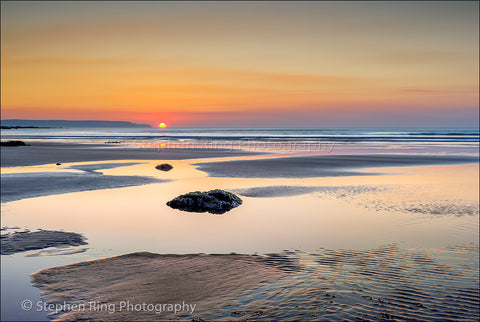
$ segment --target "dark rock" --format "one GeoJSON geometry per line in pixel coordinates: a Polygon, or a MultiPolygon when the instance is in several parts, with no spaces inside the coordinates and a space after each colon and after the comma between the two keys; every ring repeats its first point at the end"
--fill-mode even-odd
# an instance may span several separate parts
{"type": "Polygon", "coordinates": [[[1,141],[0,146],[27,146],[27,144],[25,142],[21,141],[8,141],[4,142],[2,142],[1,141]]]}
{"type": "Polygon", "coordinates": [[[59,166],[62,164],[58,162],[57,161],[56,165],[59,166]]]}
{"type": "Polygon", "coordinates": [[[229,192],[217,189],[206,192],[191,192],[177,197],[166,204],[172,208],[190,212],[208,212],[214,214],[222,214],[242,204],[242,200],[237,196],[229,192]]]}
{"type": "Polygon", "coordinates": [[[174,167],[169,164],[159,164],[161,165],[157,165],[155,168],[162,171],[169,171],[174,167]]]}

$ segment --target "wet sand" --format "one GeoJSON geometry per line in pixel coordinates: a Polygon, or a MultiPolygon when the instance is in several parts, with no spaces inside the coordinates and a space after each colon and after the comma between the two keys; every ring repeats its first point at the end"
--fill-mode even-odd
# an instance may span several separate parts
{"type": "Polygon", "coordinates": [[[333,186],[280,186],[274,186],[258,187],[239,189],[233,189],[232,192],[246,197],[257,198],[264,198],[287,197],[309,194],[312,194],[320,198],[331,197],[340,200],[345,200],[358,206],[377,211],[383,210],[437,216],[445,216],[449,215],[462,216],[466,215],[470,216],[474,216],[479,213],[479,207],[478,200],[463,200],[461,199],[451,200],[452,195],[444,195],[445,199],[441,198],[437,195],[425,193],[428,189],[416,187],[417,189],[414,193],[411,186],[397,185],[355,185],[333,186]]]}
{"type": "Polygon", "coordinates": [[[96,161],[109,160],[176,160],[196,158],[209,158],[231,156],[238,156],[264,154],[240,150],[228,149],[195,148],[189,149],[149,148],[128,148],[96,144],[67,144],[55,143],[27,142],[30,146],[20,147],[1,147],[1,167],[7,167],[24,166],[57,163],[96,161]]]}
{"type": "MultiPolygon", "coordinates": [[[[224,161],[220,162],[196,163],[197,169],[206,172],[213,177],[250,178],[303,178],[369,175],[376,175],[380,173],[360,171],[358,169],[401,166],[460,164],[475,163],[480,159],[476,156],[452,155],[391,155],[373,154],[371,155],[327,155],[286,157],[264,156],[260,159],[224,161]]],[[[35,143],[30,147],[3,147],[1,157],[2,166],[38,165],[47,163],[97,160],[95,161],[118,160],[169,160],[245,156],[254,156],[259,153],[236,150],[166,149],[140,149],[113,147],[107,147],[100,145],[45,143],[35,143]]],[[[161,179],[144,176],[113,176],[103,175],[97,170],[108,169],[136,164],[135,163],[111,163],[69,166],[70,169],[83,171],[83,173],[54,172],[20,173],[7,173],[2,175],[1,180],[2,189],[1,202],[6,202],[28,198],[64,193],[133,186],[161,182],[161,179]]],[[[304,194],[315,190],[315,188],[296,188],[279,189],[265,195],[282,196],[304,194]]],[[[247,192],[246,196],[258,196],[258,192],[247,192]]]]}
{"type": "Polygon", "coordinates": [[[322,249],[309,253],[291,251],[265,256],[239,255],[208,255],[202,254],[180,255],[163,255],[148,253],[136,253],[45,269],[32,275],[33,284],[42,289],[42,294],[52,303],[61,304],[67,312],[63,315],[53,313],[53,317],[68,320],[88,319],[101,320],[205,319],[210,320],[432,320],[446,320],[469,321],[479,319],[478,260],[478,245],[461,245],[440,251],[433,249],[402,249],[393,244],[367,250],[330,250],[322,249]],[[157,313],[144,306],[137,309],[126,309],[124,302],[135,304],[184,304],[195,305],[195,310],[181,310],[169,313],[164,306],[162,312],[157,313]],[[103,309],[98,303],[105,303],[103,309]]]}
{"type": "Polygon", "coordinates": [[[78,246],[87,244],[84,237],[77,233],[58,231],[40,230],[35,232],[25,231],[2,234],[1,239],[1,255],[8,255],[20,252],[22,252],[60,246],[78,246]]]}
{"type": "Polygon", "coordinates": [[[134,320],[171,319],[177,317],[199,317],[218,313],[222,305],[248,290],[277,280],[289,274],[291,266],[283,258],[233,254],[221,255],[192,254],[188,255],[162,255],[150,253],[134,253],[130,254],[45,269],[32,275],[32,283],[43,290],[43,295],[49,298],[51,302],[58,303],[67,300],[71,303],[79,304],[79,310],[74,310],[61,316],[61,319],[72,320],[88,319],[101,320],[116,320],[123,321],[134,320]],[[177,312],[168,311],[168,307],[160,307],[161,312],[121,308],[122,302],[128,302],[135,304],[182,304],[189,304],[188,309],[177,312]],[[96,303],[105,303],[116,306],[113,310],[101,309],[90,305],[92,301],[96,303]],[[84,310],[81,305],[86,305],[84,310]]]}
{"type": "MultiPolygon", "coordinates": [[[[415,243],[441,245],[437,240],[473,240],[469,236],[477,233],[470,224],[478,218],[478,195],[474,187],[479,169],[473,165],[435,170],[435,167],[417,167],[412,175],[393,173],[392,169],[366,169],[372,167],[477,163],[478,156],[429,155],[327,155],[328,156],[273,158],[273,155],[258,160],[234,160],[228,162],[201,162],[197,171],[190,164],[196,160],[179,162],[166,174],[154,169],[154,164],[98,163],[65,166],[65,174],[75,178],[105,178],[99,189],[115,182],[115,178],[147,178],[151,170],[157,178],[172,180],[158,185],[135,186],[110,192],[106,190],[22,201],[3,205],[12,215],[6,217],[9,225],[45,225],[86,233],[96,251],[93,258],[130,253],[126,255],[43,269],[32,276],[35,285],[42,289],[44,300],[77,304],[92,302],[114,304],[118,308],[121,301],[134,303],[173,304],[183,302],[197,305],[194,314],[168,312],[122,311],[113,313],[105,309],[69,312],[60,317],[65,319],[95,319],[95,320],[191,319],[349,320],[435,320],[435,319],[478,320],[478,244],[471,245],[454,244],[451,249],[409,249],[415,243]],[[196,214],[179,216],[177,212],[163,205],[171,197],[191,190],[222,188],[238,192],[247,198],[245,204],[219,219],[196,214]],[[310,245],[328,247],[330,241],[335,249],[314,251],[292,251],[270,256],[232,255],[158,255],[170,252],[180,254],[209,251],[229,254],[232,250],[243,253],[261,252],[270,247],[298,247],[298,249],[309,250],[310,245]],[[395,244],[361,250],[361,243],[376,245],[393,240],[404,244],[407,239],[410,244],[404,249],[395,244]],[[337,246],[339,240],[347,244],[346,249],[337,246]],[[131,167],[114,169],[118,165],[131,167]],[[240,179],[240,178],[268,178],[268,179],[240,179]],[[426,216],[437,216],[431,221],[426,216]]],[[[35,172],[1,175],[12,180],[27,177],[19,187],[29,187],[35,172]]],[[[92,187],[92,182],[72,185],[65,180],[57,191],[52,183],[46,194],[59,194],[70,186],[92,187]]],[[[171,157],[177,156],[188,160],[199,156],[194,151],[172,151],[171,157]]],[[[37,177],[55,182],[55,172],[40,172],[37,177]]],[[[44,153],[30,155],[31,163],[40,164],[44,153]]],[[[143,154],[120,160],[150,160],[143,154]]],[[[96,160],[105,160],[95,149],[79,147],[80,149],[92,150],[96,160]]],[[[50,253],[27,254],[28,260],[44,256],[50,253]]],[[[36,191],[49,182],[41,181],[36,191]]],[[[234,155],[221,153],[218,156],[229,157],[234,155]]],[[[119,153],[118,148],[107,149],[119,153]]]]}
{"type": "MultiPolygon", "coordinates": [[[[443,165],[477,163],[479,159],[477,156],[447,155],[403,155],[399,154],[393,155],[372,154],[370,155],[327,155],[292,157],[252,160],[238,160],[222,162],[197,163],[198,169],[207,172],[210,176],[219,177],[262,178],[311,178],[316,177],[339,176],[368,175],[366,173],[354,170],[364,168],[393,167],[428,165],[443,165]]],[[[375,173],[367,173],[372,175],[375,173]]]]}
{"type": "Polygon", "coordinates": [[[338,190],[338,187],[330,187],[308,186],[287,186],[284,185],[280,186],[275,186],[257,187],[240,189],[236,189],[231,191],[242,196],[257,198],[268,198],[277,197],[294,196],[308,194],[313,192],[324,191],[329,191],[338,190]]]}
{"type": "MultiPolygon", "coordinates": [[[[54,172],[18,173],[12,173],[2,174],[1,179],[1,184],[2,188],[1,199],[1,203],[29,198],[74,192],[116,188],[134,186],[168,181],[151,177],[141,176],[120,176],[104,175],[94,170],[84,171],[84,173],[54,172]]],[[[103,166],[99,165],[94,167],[97,170],[103,166]]],[[[84,169],[88,167],[83,166],[84,169]]]]}

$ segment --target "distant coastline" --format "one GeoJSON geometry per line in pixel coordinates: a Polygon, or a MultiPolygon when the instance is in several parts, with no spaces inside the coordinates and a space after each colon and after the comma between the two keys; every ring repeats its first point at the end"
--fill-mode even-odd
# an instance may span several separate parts
{"type": "Polygon", "coordinates": [[[18,129],[35,128],[52,128],[50,127],[46,127],[30,126],[2,126],[4,125],[0,126],[0,129],[18,129]]]}
{"type": "Polygon", "coordinates": [[[52,128],[75,127],[103,127],[101,128],[110,127],[114,128],[117,127],[121,127],[150,128],[151,126],[147,124],[142,124],[125,121],[109,121],[87,120],[36,120],[14,119],[8,119],[4,120],[0,120],[1,129],[37,128],[52,128]]]}

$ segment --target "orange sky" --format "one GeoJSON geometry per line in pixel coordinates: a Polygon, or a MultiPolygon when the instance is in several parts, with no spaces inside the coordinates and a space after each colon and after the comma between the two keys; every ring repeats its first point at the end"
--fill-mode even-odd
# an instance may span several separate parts
{"type": "Polygon", "coordinates": [[[153,124],[164,120],[171,126],[346,126],[435,125],[470,126],[478,124],[478,2],[334,2],[314,2],[35,2],[2,2],[1,75],[1,118],[123,120],[153,124]]]}

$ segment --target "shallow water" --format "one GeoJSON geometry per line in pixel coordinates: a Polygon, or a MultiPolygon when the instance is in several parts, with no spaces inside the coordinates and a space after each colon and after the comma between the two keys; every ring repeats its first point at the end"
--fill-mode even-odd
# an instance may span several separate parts
{"type": "MultiPolygon", "coordinates": [[[[56,256],[25,257],[34,251],[2,257],[2,319],[45,318],[44,312],[23,312],[19,306],[22,299],[38,299],[39,292],[29,284],[29,274],[43,268],[85,260],[138,251],[149,251],[159,253],[270,253],[285,250],[301,250],[288,255],[297,258],[305,268],[290,278],[251,292],[259,293],[257,301],[252,302],[248,294],[238,299],[238,306],[250,317],[252,306],[263,307],[261,318],[313,319],[320,317],[329,319],[382,318],[390,317],[425,319],[460,317],[468,319],[479,314],[472,307],[471,295],[478,291],[478,165],[432,166],[380,169],[384,175],[301,179],[263,179],[215,178],[195,169],[190,160],[169,161],[175,168],[167,173],[153,168],[160,162],[145,161],[139,164],[96,171],[109,175],[131,175],[152,176],[173,181],[133,187],[72,193],[27,199],[2,204],[2,225],[33,229],[39,228],[83,233],[88,239],[88,249],[85,253],[56,256]],[[242,197],[244,204],[223,215],[188,213],[169,208],[164,203],[188,191],[218,189],[231,190],[273,186],[310,187],[305,193],[278,197],[242,197]],[[412,281],[416,282],[414,290],[406,290],[408,300],[427,307],[414,307],[411,312],[396,301],[396,288],[413,287],[412,281]],[[449,302],[449,297],[456,294],[467,302],[449,302]],[[462,313],[459,304],[467,311],[462,313]]],[[[91,162],[61,165],[66,170],[71,165],[84,167],[91,162]]],[[[48,166],[21,168],[26,171],[40,168],[48,172],[48,166]]],[[[229,308],[225,308],[222,317],[230,316],[229,308]]]]}
{"type": "Polygon", "coordinates": [[[279,280],[246,292],[210,318],[222,318],[233,317],[284,320],[404,320],[460,320],[469,321],[477,319],[479,315],[478,260],[478,247],[471,244],[446,250],[430,249],[400,249],[395,243],[367,250],[330,250],[324,249],[309,253],[299,252],[288,256],[297,258],[301,267],[300,271],[279,280]]]}

